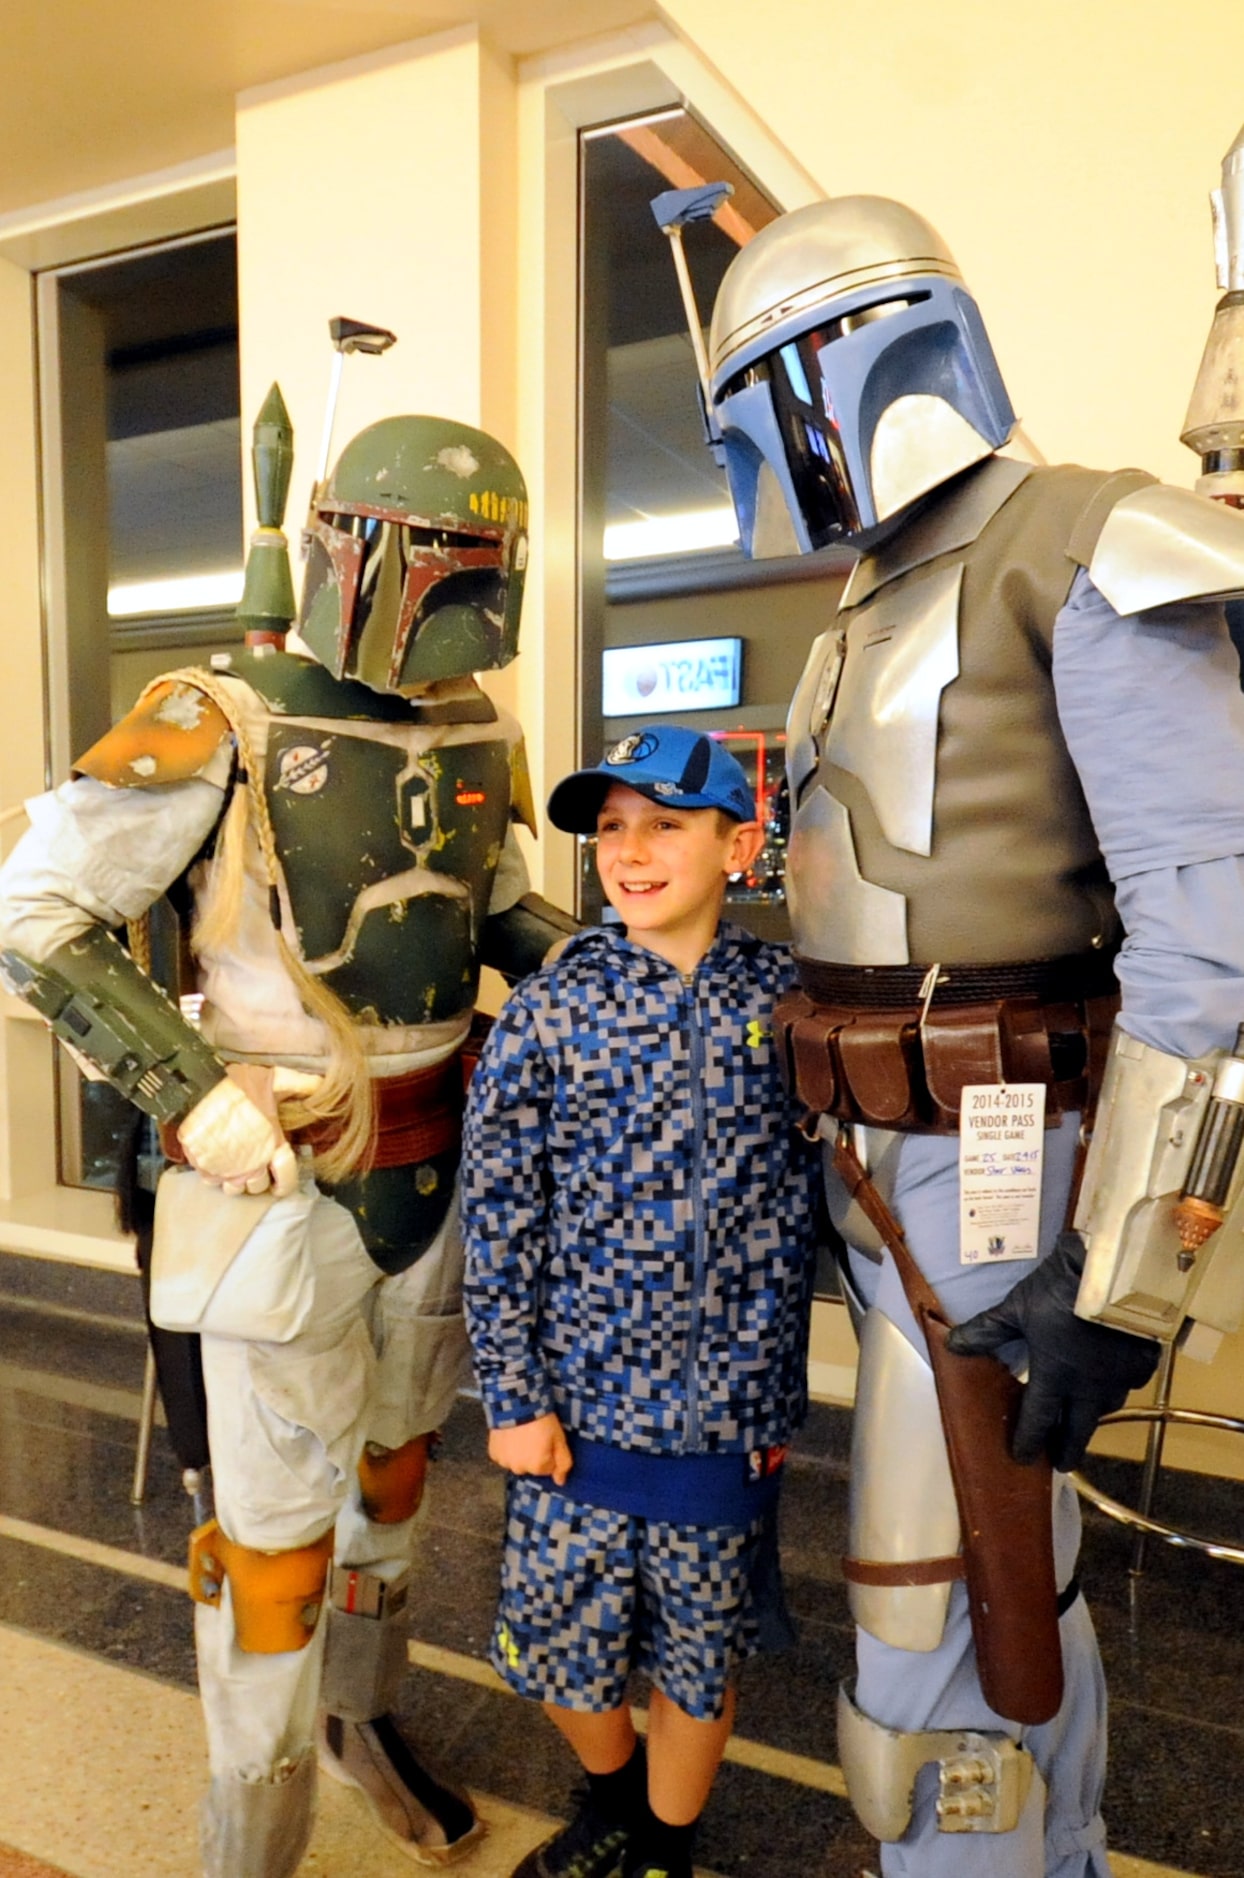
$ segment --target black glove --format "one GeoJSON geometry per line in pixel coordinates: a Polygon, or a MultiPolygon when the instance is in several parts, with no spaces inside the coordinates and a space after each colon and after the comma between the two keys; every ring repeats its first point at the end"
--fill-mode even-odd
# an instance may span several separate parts
{"type": "Polygon", "coordinates": [[[1067,1470],[1079,1467],[1099,1420],[1122,1406],[1129,1392],[1149,1381],[1158,1363],[1159,1347],[1153,1342],[1073,1314],[1085,1257],[1084,1243],[1075,1231],[1061,1233],[1051,1254],[1017,1283],[1000,1304],[951,1329],[947,1347],[958,1355],[995,1354],[1003,1345],[1021,1339],[1027,1344],[1029,1373],[1011,1446],[1016,1461],[1033,1461],[1045,1450],[1056,1469],[1067,1470]]]}

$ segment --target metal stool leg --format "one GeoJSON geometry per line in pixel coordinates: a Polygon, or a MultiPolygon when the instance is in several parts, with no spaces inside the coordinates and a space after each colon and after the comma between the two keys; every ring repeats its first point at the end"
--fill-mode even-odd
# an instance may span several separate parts
{"type": "MultiPolygon", "coordinates": [[[[1176,1350],[1175,1342],[1163,1346],[1161,1355],[1153,1406],[1157,1413],[1149,1428],[1137,1510],[1146,1520],[1150,1519],[1155,1489],[1161,1466],[1168,1421],[1167,1413],[1171,1398],[1176,1350]]],[[[1134,1539],[1130,1572],[1137,1577],[1143,1572],[1148,1539],[1147,1531],[1138,1525],[1134,1539]]]]}
{"type": "Polygon", "coordinates": [[[1133,1508],[1100,1491],[1081,1471],[1068,1475],[1081,1497],[1114,1521],[1131,1529],[1136,1536],[1129,1574],[1133,1579],[1143,1571],[1144,1543],[1150,1535],[1178,1547],[1186,1547],[1224,1561],[1244,1565],[1244,1546],[1179,1529],[1152,1516],[1151,1505],[1162,1458],[1166,1430],[1171,1424],[1190,1428],[1211,1429],[1244,1436],[1244,1418],[1171,1406],[1170,1400],[1176,1348],[1171,1344],[1163,1352],[1154,1404],[1143,1407],[1127,1407],[1103,1418],[1102,1426],[1142,1421],[1150,1425],[1138,1507],[1133,1508]]]}
{"type": "Polygon", "coordinates": [[[140,1410],[135,1465],[130,1498],[133,1505],[141,1505],[145,1499],[151,1444],[157,1405],[157,1375],[154,1355],[149,1342],[147,1348],[140,1410]]]}

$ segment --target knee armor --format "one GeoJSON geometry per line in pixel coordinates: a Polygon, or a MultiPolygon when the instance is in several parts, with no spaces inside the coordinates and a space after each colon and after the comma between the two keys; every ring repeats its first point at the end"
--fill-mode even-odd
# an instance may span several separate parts
{"type": "Polygon", "coordinates": [[[882,1843],[901,1839],[911,1822],[916,1777],[926,1764],[936,1761],[939,1769],[938,1830],[944,1832],[1003,1833],[1016,1829],[1034,1781],[1041,1781],[1031,1754],[1002,1733],[967,1730],[898,1731],[870,1719],[855,1704],[848,1686],[839,1690],[837,1721],[839,1756],[853,1808],[867,1830],[882,1843]]]}
{"type": "Polygon", "coordinates": [[[310,1641],[319,1619],[333,1546],[333,1528],[302,1547],[269,1553],[231,1541],[214,1518],[193,1532],[190,1543],[190,1592],[195,1601],[218,1607],[224,1580],[228,1578],[238,1647],[249,1654],[276,1654],[303,1649],[310,1641]]]}
{"type": "Polygon", "coordinates": [[[422,1500],[432,1437],[423,1433],[396,1449],[387,1449],[371,1442],[366,1445],[358,1463],[361,1506],[366,1518],[377,1524],[399,1524],[413,1516],[422,1500]]]}

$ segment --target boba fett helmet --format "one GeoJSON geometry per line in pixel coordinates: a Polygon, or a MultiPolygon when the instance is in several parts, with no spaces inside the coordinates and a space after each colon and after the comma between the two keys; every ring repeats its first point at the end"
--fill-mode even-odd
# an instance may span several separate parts
{"type": "Polygon", "coordinates": [[[414,693],[432,683],[506,665],[516,654],[528,535],[528,505],[524,479],[509,452],[491,436],[464,424],[427,416],[396,416],[368,426],[345,447],[329,477],[314,492],[305,538],[307,559],[297,631],[312,652],[335,677],[356,679],[379,692],[414,693]]]}
{"type": "Polygon", "coordinates": [[[875,196],[843,196],[807,206],[777,218],[743,247],[726,272],[714,306],[709,343],[709,392],[745,551],[754,552],[762,513],[784,504],[801,552],[842,541],[861,548],[884,537],[911,504],[1001,446],[1016,420],[979,312],[944,241],[926,220],[898,202],[875,196]]]}

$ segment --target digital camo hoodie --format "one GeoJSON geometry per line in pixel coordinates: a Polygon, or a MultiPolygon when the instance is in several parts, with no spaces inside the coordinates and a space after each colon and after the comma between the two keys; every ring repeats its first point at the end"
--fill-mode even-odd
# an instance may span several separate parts
{"type": "Polygon", "coordinates": [[[608,927],[590,929],[572,939],[558,960],[521,984],[497,1018],[474,1079],[468,1106],[462,1170],[462,1209],[467,1248],[467,1309],[476,1369],[490,1426],[516,1425],[552,1411],[588,1440],[664,1454],[747,1450],[785,1442],[806,1411],[807,1327],[815,1248],[816,1157],[793,1127],[797,1111],[779,1081],[772,1031],[773,1004],[795,975],[789,953],[724,924],[710,951],[690,976],[608,927]]]}

